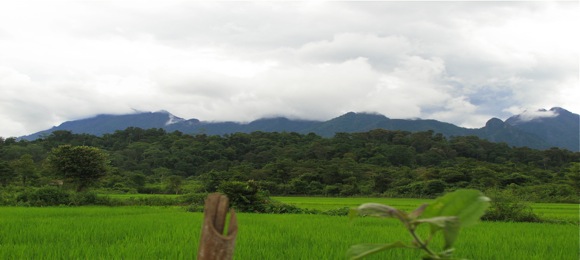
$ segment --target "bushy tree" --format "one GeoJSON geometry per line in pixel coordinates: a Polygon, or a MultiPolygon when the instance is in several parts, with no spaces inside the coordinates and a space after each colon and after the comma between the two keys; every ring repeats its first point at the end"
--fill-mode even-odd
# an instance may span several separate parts
{"type": "Polygon", "coordinates": [[[171,193],[179,194],[180,190],[181,190],[181,186],[183,182],[183,177],[176,175],[172,175],[167,177],[167,191],[171,193]]]}
{"type": "Polygon", "coordinates": [[[108,161],[106,153],[96,147],[80,146],[62,145],[52,150],[49,156],[48,163],[56,175],[63,178],[63,180],[76,186],[76,191],[83,191],[107,173],[109,161],[108,161]]]}
{"type": "Polygon", "coordinates": [[[16,174],[14,170],[7,162],[1,161],[0,162],[0,184],[2,184],[2,186],[7,186],[16,176],[16,174]]]}
{"type": "Polygon", "coordinates": [[[268,198],[259,188],[257,183],[251,180],[247,182],[233,181],[228,181],[222,182],[218,188],[218,190],[226,195],[229,199],[233,207],[242,212],[265,212],[268,198]]]}
{"type": "Polygon", "coordinates": [[[17,160],[12,163],[12,167],[14,168],[15,172],[20,178],[21,183],[24,187],[25,186],[29,184],[30,180],[36,177],[36,167],[33,159],[31,155],[27,154],[26,154],[24,155],[23,155],[17,160]]]}
{"type": "Polygon", "coordinates": [[[527,202],[516,196],[512,190],[501,190],[491,189],[486,192],[491,199],[491,206],[482,218],[485,220],[497,221],[530,222],[539,222],[540,220],[539,216],[535,214],[527,202]]]}
{"type": "MultiPolygon", "coordinates": [[[[312,133],[308,134],[266,132],[238,133],[224,136],[190,135],[177,132],[167,133],[159,129],[128,128],[102,137],[61,131],[33,141],[26,141],[9,138],[0,141],[0,161],[9,165],[0,166],[0,184],[27,186],[64,180],[67,187],[75,184],[77,189],[84,189],[95,179],[93,174],[99,167],[89,167],[90,171],[81,163],[71,163],[71,167],[49,170],[52,163],[38,164],[43,161],[70,161],[84,156],[75,150],[65,156],[52,155],[46,160],[52,148],[56,148],[63,153],[81,144],[102,149],[110,155],[112,170],[103,181],[101,187],[125,192],[135,190],[146,193],[168,193],[168,179],[173,175],[196,181],[206,192],[215,192],[223,182],[257,180],[261,188],[275,195],[300,194],[338,196],[381,194],[390,196],[431,197],[443,191],[466,187],[481,189],[497,188],[504,189],[511,185],[518,185],[518,194],[534,190],[532,200],[551,201],[576,201],[580,190],[580,153],[557,149],[543,151],[526,148],[513,148],[504,144],[496,144],[474,137],[455,137],[448,139],[431,131],[421,132],[394,131],[379,129],[364,133],[342,133],[328,139],[312,133]],[[67,149],[57,147],[64,144],[70,145],[67,149]],[[33,177],[40,177],[36,183],[33,177]]],[[[177,192],[174,185],[171,192],[177,192]]]]}
{"type": "Polygon", "coordinates": [[[580,163],[575,162],[571,164],[571,166],[567,169],[568,171],[567,176],[569,183],[577,193],[580,193],[580,163]]]}

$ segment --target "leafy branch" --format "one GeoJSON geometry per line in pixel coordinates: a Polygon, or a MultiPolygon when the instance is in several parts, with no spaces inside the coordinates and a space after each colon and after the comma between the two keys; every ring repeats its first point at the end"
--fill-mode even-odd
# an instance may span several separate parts
{"type": "Polygon", "coordinates": [[[485,197],[482,193],[476,190],[458,190],[438,198],[431,204],[423,204],[413,211],[409,213],[386,205],[375,203],[369,203],[363,204],[357,208],[352,210],[350,216],[354,217],[358,215],[372,216],[386,218],[395,218],[399,220],[409,232],[413,239],[411,243],[407,244],[401,241],[388,244],[361,244],[352,246],[347,253],[349,259],[360,259],[366,256],[383,251],[395,248],[408,248],[421,250],[425,252],[423,259],[453,259],[452,254],[454,250],[453,245],[456,240],[461,227],[465,227],[475,224],[484,213],[489,206],[489,198],[485,197]],[[438,253],[428,246],[438,232],[442,232],[444,241],[443,251],[438,253]],[[427,223],[430,227],[430,232],[427,239],[422,239],[416,232],[418,226],[427,223]]]}

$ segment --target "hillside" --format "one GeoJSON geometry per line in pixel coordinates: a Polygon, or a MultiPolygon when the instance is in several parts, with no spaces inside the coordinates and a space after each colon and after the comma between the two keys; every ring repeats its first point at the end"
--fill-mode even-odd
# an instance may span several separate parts
{"type": "Polygon", "coordinates": [[[548,111],[540,110],[535,113],[525,113],[511,117],[504,122],[497,118],[491,118],[483,128],[471,129],[457,126],[449,123],[426,119],[391,119],[381,114],[359,113],[350,112],[327,121],[292,120],[282,117],[260,119],[247,123],[231,122],[211,122],[194,119],[187,120],[177,117],[166,111],[139,113],[123,115],[101,115],[91,118],[66,122],[50,129],[29,135],[20,138],[27,140],[34,140],[58,130],[67,130],[78,134],[83,133],[97,135],[101,135],[132,127],[136,127],[145,129],[160,128],[170,132],[177,131],[188,134],[222,135],[236,133],[250,133],[255,131],[270,132],[281,132],[314,133],[324,137],[331,137],[340,132],[349,133],[369,131],[375,129],[397,130],[413,132],[430,130],[448,137],[455,136],[474,136],[494,142],[504,142],[512,146],[539,149],[547,149],[553,147],[557,147],[579,152],[579,115],[570,112],[562,108],[553,108],[548,111]]]}

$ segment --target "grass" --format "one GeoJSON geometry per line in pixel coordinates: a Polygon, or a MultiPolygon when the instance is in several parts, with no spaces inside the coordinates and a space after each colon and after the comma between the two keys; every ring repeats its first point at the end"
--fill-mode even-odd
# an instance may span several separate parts
{"type": "Polygon", "coordinates": [[[563,220],[573,222],[580,222],[580,218],[579,214],[580,210],[579,204],[571,204],[549,203],[532,203],[531,206],[534,212],[538,214],[541,218],[546,219],[563,220]]]}
{"type": "MultiPolygon", "coordinates": [[[[315,209],[324,211],[328,210],[337,209],[344,207],[356,207],[364,203],[371,202],[386,204],[392,206],[408,211],[412,210],[424,203],[428,203],[433,200],[427,199],[391,198],[365,198],[359,197],[347,198],[325,197],[272,197],[272,199],[297,206],[301,208],[315,209]]],[[[578,204],[548,203],[529,203],[535,213],[537,213],[541,218],[551,220],[571,222],[579,222],[579,211],[580,209],[578,204]]],[[[128,200],[135,199],[158,198],[164,200],[168,200],[177,198],[182,195],[166,194],[107,194],[107,196],[113,199],[128,200]]]]}
{"type": "Polygon", "coordinates": [[[0,230],[2,230],[0,237],[0,259],[157,259],[185,259],[184,249],[190,246],[196,238],[194,235],[199,232],[199,226],[201,215],[185,214],[181,209],[175,208],[143,207],[79,207],[77,208],[1,208],[0,230]]]}
{"type": "Polygon", "coordinates": [[[385,204],[405,210],[411,210],[424,203],[428,203],[431,199],[419,199],[397,198],[393,199],[389,198],[360,198],[356,197],[350,198],[322,197],[271,197],[273,199],[302,208],[325,210],[335,209],[345,207],[356,207],[364,203],[372,202],[385,204]]]}
{"type": "MultiPolygon", "coordinates": [[[[202,213],[189,213],[178,207],[110,207],[42,208],[0,207],[0,259],[195,259],[199,241],[202,213]]],[[[346,217],[318,215],[300,215],[238,214],[239,230],[234,259],[344,259],[345,252],[350,245],[361,243],[384,243],[398,240],[409,241],[408,235],[397,221],[372,218],[359,218],[351,221],[346,217]]],[[[578,226],[569,224],[527,223],[503,223],[485,222],[463,230],[456,245],[456,256],[472,259],[578,259],[578,226]]],[[[410,250],[399,249],[369,259],[419,259],[421,255],[410,250]]],[[[415,201],[400,201],[404,205],[415,201]]]]}
{"type": "MultiPolygon", "coordinates": [[[[336,209],[342,207],[356,207],[364,203],[372,202],[386,204],[403,210],[410,211],[424,203],[428,203],[433,200],[427,199],[388,198],[345,198],[323,197],[271,197],[274,199],[286,203],[294,205],[300,208],[305,208],[323,210],[336,209]]],[[[530,203],[531,209],[543,219],[579,223],[579,205],[577,204],[549,203],[530,203]]]]}

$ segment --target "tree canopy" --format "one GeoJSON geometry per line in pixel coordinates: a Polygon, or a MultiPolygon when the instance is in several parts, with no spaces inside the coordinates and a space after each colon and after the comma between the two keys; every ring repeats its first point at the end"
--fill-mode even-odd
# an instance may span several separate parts
{"type": "Polygon", "coordinates": [[[56,148],[52,149],[48,158],[48,163],[56,175],[73,184],[76,186],[77,191],[82,191],[98,180],[106,175],[108,163],[106,154],[98,148],[86,146],[61,145],[56,148]]]}
{"type": "MultiPolygon", "coordinates": [[[[122,192],[163,193],[178,193],[190,191],[215,191],[225,182],[246,182],[252,180],[262,189],[273,195],[305,195],[348,196],[359,195],[413,197],[435,197],[443,192],[464,188],[480,189],[517,189],[539,201],[577,201],[578,181],[576,177],[580,153],[557,148],[542,150],[511,147],[504,143],[493,143],[472,136],[447,138],[432,131],[419,132],[393,131],[381,129],[358,133],[340,133],[329,139],[313,134],[267,132],[239,133],[220,136],[188,135],[178,132],[168,133],[161,129],[129,128],[112,134],[97,136],[59,131],[34,141],[19,141],[6,139],[0,148],[0,162],[7,162],[10,167],[4,167],[6,173],[16,170],[10,165],[27,155],[32,159],[40,178],[33,184],[41,186],[49,182],[50,168],[81,191],[89,186],[122,192]],[[105,175],[110,160],[110,174],[105,175]]],[[[5,184],[19,185],[14,178],[7,178],[5,184]]]]}

